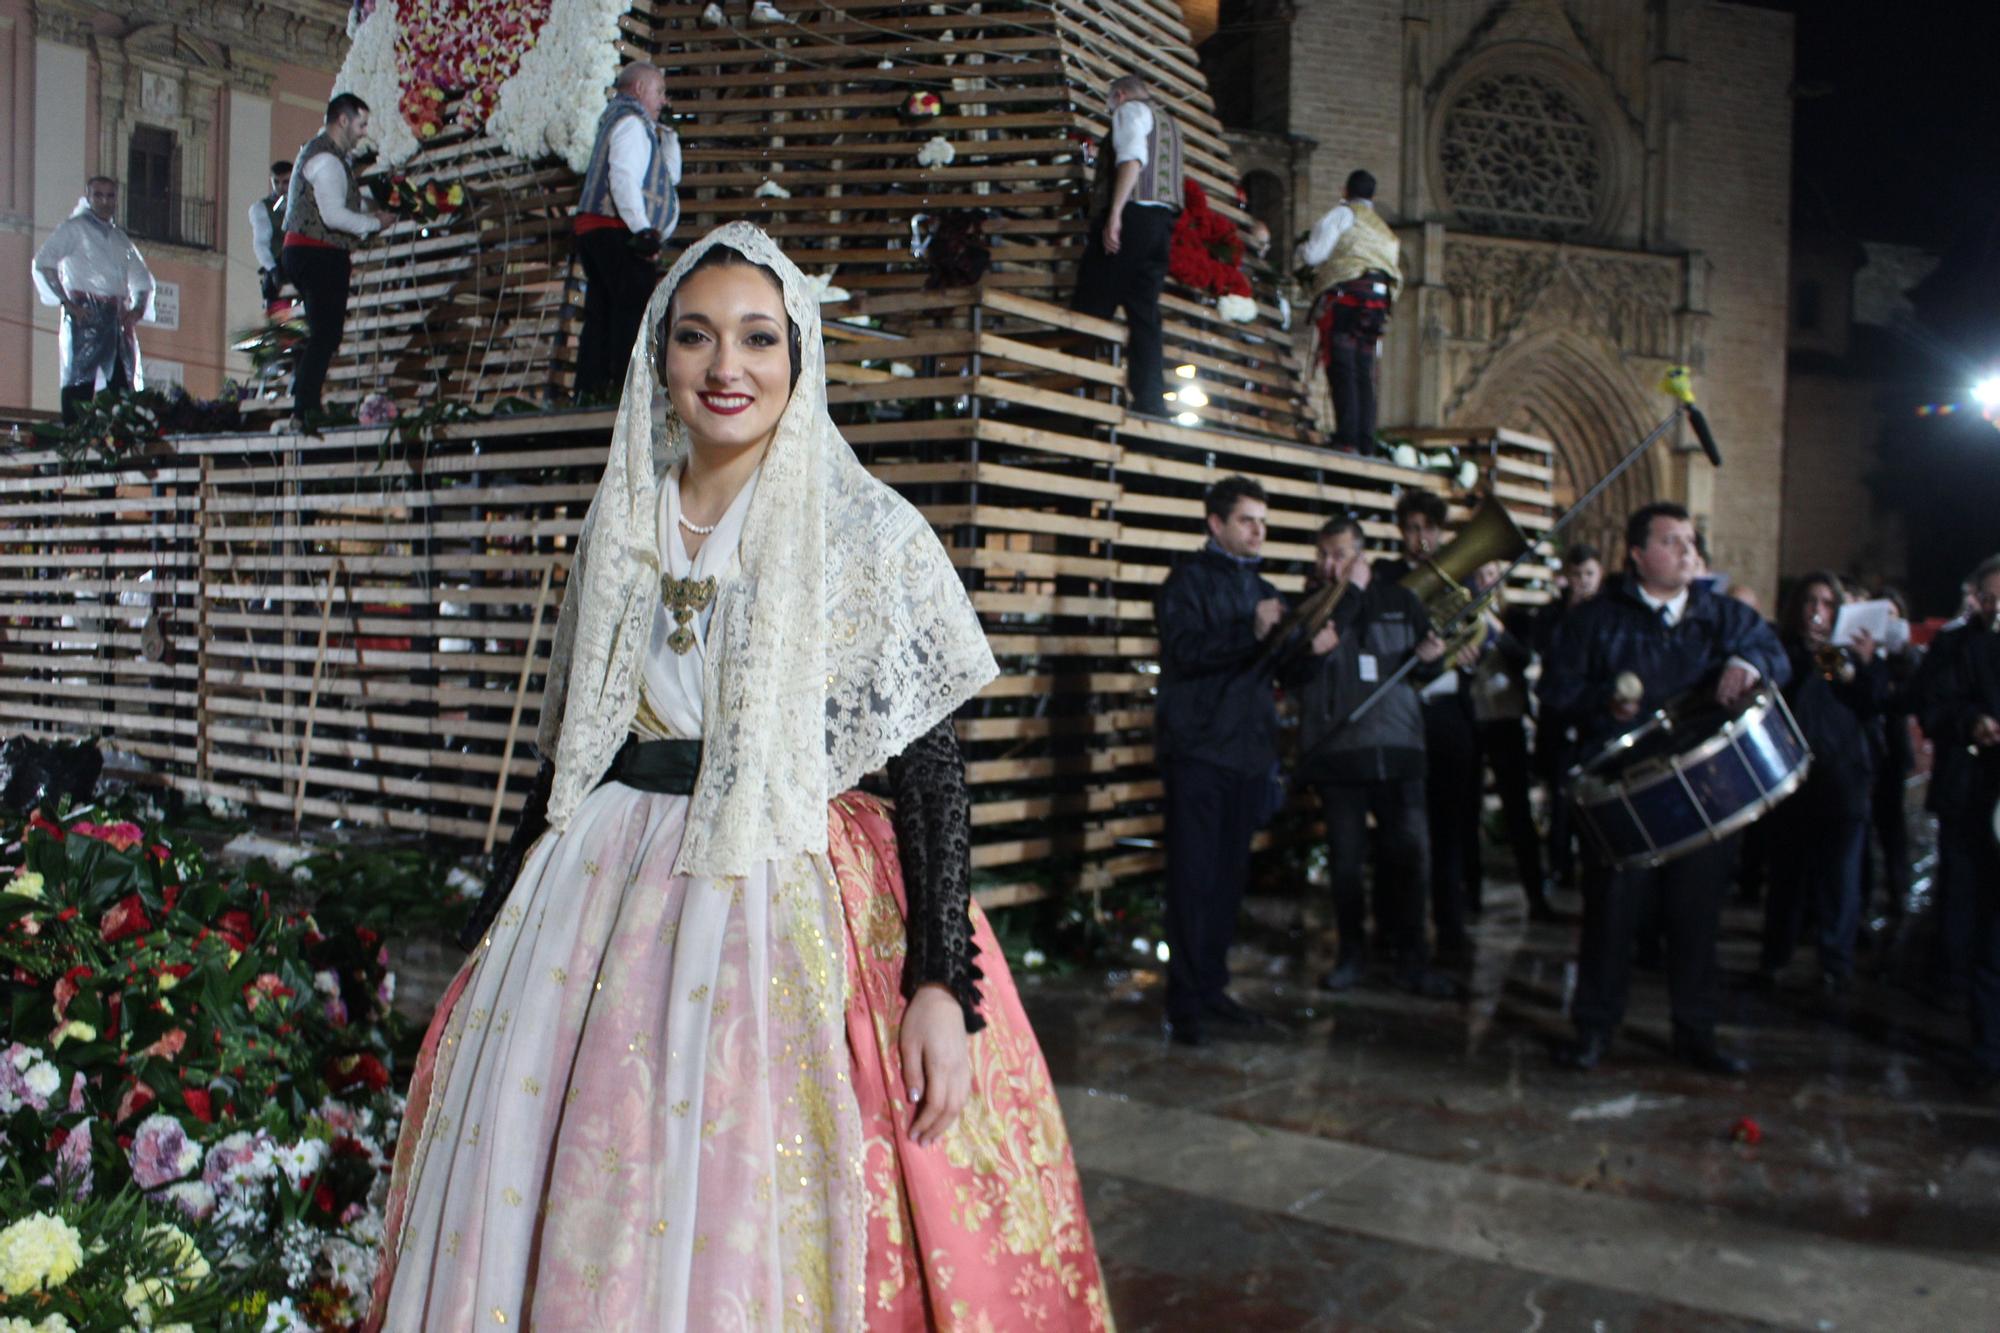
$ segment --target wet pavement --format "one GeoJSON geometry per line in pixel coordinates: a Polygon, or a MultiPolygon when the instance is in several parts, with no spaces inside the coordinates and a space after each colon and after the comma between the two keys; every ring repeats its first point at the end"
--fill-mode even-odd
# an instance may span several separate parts
{"type": "Polygon", "coordinates": [[[1967,1095],[1953,1077],[1966,1022],[1917,996],[1927,968],[1922,918],[1862,956],[1863,975],[1846,997],[1823,998],[1808,948],[1774,992],[1753,985],[1761,911],[1733,904],[1724,920],[1724,1044],[1754,1061],[1748,1076],[1719,1079],[1670,1060],[1664,977],[1639,971],[1626,1030],[1594,1074],[1557,1069],[1548,1046],[1562,1037],[1575,927],[1527,923],[1517,888],[1490,882],[1466,1002],[1419,1000],[1375,983],[1336,997],[1312,989],[1333,941],[1293,900],[1255,899],[1235,965],[1238,997],[1279,1020],[1270,1031],[1214,1030],[1214,1044],[1193,1050],[1164,1043],[1158,973],[1123,971],[1022,978],[1022,990],[1064,1101],[1121,1330],[1350,1329],[1473,1330],[2000,1329],[2000,1099],[1967,1095]],[[1752,1119],[1759,1141],[1741,1142],[1734,1131],[1752,1119]]]}

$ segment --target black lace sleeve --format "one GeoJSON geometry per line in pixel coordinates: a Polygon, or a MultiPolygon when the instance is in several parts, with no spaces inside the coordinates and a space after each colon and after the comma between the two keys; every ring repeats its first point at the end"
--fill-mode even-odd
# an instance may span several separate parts
{"type": "Polygon", "coordinates": [[[524,804],[521,816],[509,841],[496,858],[484,893],[458,937],[458,944],[468,952],[475,948],[501,909],[517,878],[526,855],[548,826],[547,812],[554,774],[554,763],[544,759],[524,804]]]}
{"type": "Polygon", "coordinates": [[[970,906],[970,801],[964,764],[951,720],[947,718],[913,743],[887,767],[894,804],[894,824],[908,902],[908,949],[901,988],[908,999],[922,984],[944,984],[961,1003],[968,1033],[982,1029],[977,984],[982,978],[971,933],[970,906]]]}

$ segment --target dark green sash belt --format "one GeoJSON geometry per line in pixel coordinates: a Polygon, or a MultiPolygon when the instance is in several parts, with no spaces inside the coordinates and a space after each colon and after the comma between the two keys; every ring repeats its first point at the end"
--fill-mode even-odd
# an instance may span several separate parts
{"type": "Polygon", "coordinates": [[[635,789],[656,794],[692,795],[702,756],[702,743],[697,740],[662,739],[642,741],[637,735],[628,737],[614,759],[605,780],[618,782],[635,789]]]}

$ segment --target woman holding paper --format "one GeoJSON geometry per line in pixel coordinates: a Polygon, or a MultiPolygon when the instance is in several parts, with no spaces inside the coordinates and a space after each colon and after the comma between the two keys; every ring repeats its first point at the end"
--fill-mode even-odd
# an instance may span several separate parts
{"type": "Polygon", "coordinates": [[[1861,900],[1861,872],[1877,762],[1880,715],[1889,688],[1873,635],[1858,629],[1846,646],[1834,646],[1834,629],[1842,601],[1841,583],[1833,573],[1815,572],[1801,580],[1780,614],[1779,628],[1792,668],[1785,698],[1813,750],[1813,763],[1803,787],[1774,811],[1772,878],[1767,905],[1761,971],[1772,985],[1800,940],[1808,901],[1814,904],[1822,987],[1830,997],[1845,991],[1851,979],[1861,900]]]}

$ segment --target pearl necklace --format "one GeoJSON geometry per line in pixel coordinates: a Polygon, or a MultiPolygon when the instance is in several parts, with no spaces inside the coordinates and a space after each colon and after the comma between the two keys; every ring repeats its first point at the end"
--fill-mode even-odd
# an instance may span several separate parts
{"type": "Polygon", "coordinates": [[[684,513],[677,513],[677,519],[680,525],[692,534],[704,536],[714,534],[719,523],[704,526],[695,524],[688,519],[684,513]]]}

